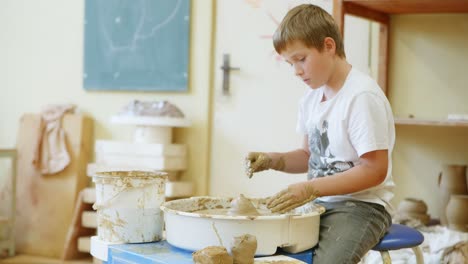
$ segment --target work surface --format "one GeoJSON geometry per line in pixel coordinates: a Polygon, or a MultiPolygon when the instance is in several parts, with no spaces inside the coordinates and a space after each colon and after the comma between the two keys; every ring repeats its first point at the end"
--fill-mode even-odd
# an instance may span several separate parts
{"type": "MultiPolygon", "coordinates": [[[[192,252],[180,249],[172,246],[165,241],[160,241],[160,242],[133,244],[110,245],[108,251],[108,259],[107,264],[121,264],[136,263],[143,264],[147,263],[158,264],[173,264],[175,263],[180,264],[193,263],[192,258],[192,252]]],[[[307,263],[312,263],[312,250],[308,250],[300,253],[292,254],[284,252],[279,249],[276,255],[285,255],[289,257],[303,261],[307,263]]]]}

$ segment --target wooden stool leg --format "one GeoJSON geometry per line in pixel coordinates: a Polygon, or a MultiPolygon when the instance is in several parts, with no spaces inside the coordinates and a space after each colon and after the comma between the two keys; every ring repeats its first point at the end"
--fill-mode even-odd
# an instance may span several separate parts
{"type": "Polygon", "coordinates": [[[382,258],[383,264],[391,264],[391,258],[389,252],[390,251],[380,251],[381,256],[382,258]]]}
{"type": "Polygon", "coordinates": [[[424,264],[424,259],[421,249],[417,246],[418,247],[413,247],[412,249],[416,257],[416,263],[419,264],[424,264]]]}

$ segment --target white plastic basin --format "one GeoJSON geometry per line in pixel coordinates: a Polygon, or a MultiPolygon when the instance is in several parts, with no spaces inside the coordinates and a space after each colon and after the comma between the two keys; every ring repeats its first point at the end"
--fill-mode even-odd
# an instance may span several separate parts
{"type": "MultiPolygon", "coordinates": [[[[319,232],[320,214],[326,211],[324,207],[310,203],[287,214],[260,216],[237,216],[202,214],[194,212],[200,210],[229,208],[232,198],[193,197],[191,198],[183,199],[166,202],[161,206],[164,216],[167,241],[172,245],[184,249],[194,251],[210,246],[222,245],[230,250],[233,237],[248,234],[254,235],[257,240],[257,247],[256,256],[275,254],[277,247],[282,247],[286,252],[295,253],[311,248],[317,244],[319,232]]],[[[250,199],[256,208],[266,208],[264,199],[250,199]]]]}

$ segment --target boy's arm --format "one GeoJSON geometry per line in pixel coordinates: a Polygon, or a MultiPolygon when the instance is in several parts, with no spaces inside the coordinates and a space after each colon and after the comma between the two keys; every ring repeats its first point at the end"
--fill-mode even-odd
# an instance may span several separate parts
{"type": "Polygon", "coordinates": [[[268,205],[273,212],[278,212],[282,213],[304,204],[320,196],[326,196],[348,194],[364,190],[376,186],[384,181],[387,175],[388,161],[388,150],[377,150],[363,154],[360,158],[358,165],[346,171],[327,177],[315,178],[311,180],[290,185],[284,190],[272,197],[268,205]]]}
{"type": "Polygon", "coordinates": [[[247,174],[251,177],[254,172],[257,172],[270,169],[292,173],[302,173],[307,172],[308,166],[308,161],[310,154],[308,147],[308,136],[305,134],[301,148],[292,151],[286,152],[271,152],[267,153],[259,152],[250,152],[246,158],[246,170],[247,174]]]}
{"type": "Polygon", "coordinates": [[[364,190],[378,185],[384,181],[387,175],[388,161],[388,150],[376,150],[364,154],[360,157],[358,165],[350,169],[340,173],[338,173],[330,177],[315,178],[305,183],[311,185],[311,187],[317,190],[320,196],[324,196],[348,194],[364,190]]]}
{"type": "Polygon", "coordinates": [[[272,159],[274,164],[284,163],[284,166],[279,170],[288,173],[304,173],[308,171],[308,162],[310,154],[308,147],[308,137],[306,134],[303,139],[302,147],[293,151],[280,153],[274,152],[267,153],[272,159]]]}

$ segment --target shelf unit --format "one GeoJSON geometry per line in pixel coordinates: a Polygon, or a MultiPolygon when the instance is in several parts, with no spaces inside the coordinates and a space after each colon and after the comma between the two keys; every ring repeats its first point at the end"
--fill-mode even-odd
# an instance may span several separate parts
{"type": "MultiPolygon", "coordinates": [[[[378,59],[378,67],[377,80],[380,86],[387,95],[388,93],[388,83],[389,31],[391,15],[396,14],[413,14],[436,13],[468,13],[468,0],[334,0],[333,16],[343,35],[345,25],[343,17],[347,14],[363,18],[380,23],[379,38],[378,59]]],[[[458,120],[422,120],[414,118],[396,118],[395,125],[411,125],[434,126],[461,127],[468,127],[468,121],[458,120]]]]}
{"type": "Polygon", "coordinates": [[[395,124],[398,125],[409,125],[430,126],[436,126],[455,127],[468,127],[468,121],[456,120],[426,120],[422,119],[404,118],[395,118],[395,124]]]}
{"type": "MultiPolygon", "coordinates": [[[[15,254],[15,229],[16,201],[16,171],[17,153],[15,149],[0,149],[0,158],[5,158],[11,160],[11,177],[10,182],[11,186],[10,201],[10,211],[8,216],[0,216],[0,232],[7,233],[6,237],[1,237],[3,235],[0,233],[0,253],[5,249],[8,251],[8,255],[12,258],[15,254]]],[[[8,179],[4,176],[0,178],[1,179],[8,179]]]]}

